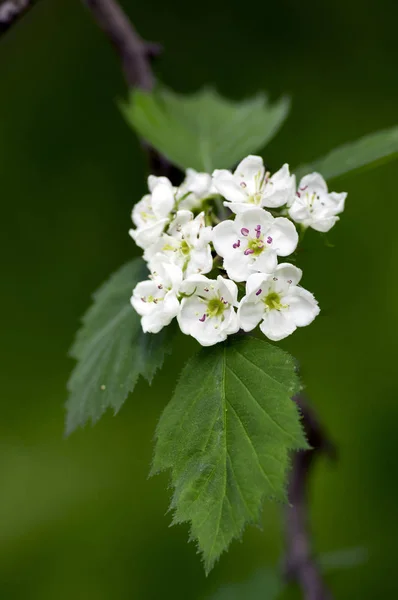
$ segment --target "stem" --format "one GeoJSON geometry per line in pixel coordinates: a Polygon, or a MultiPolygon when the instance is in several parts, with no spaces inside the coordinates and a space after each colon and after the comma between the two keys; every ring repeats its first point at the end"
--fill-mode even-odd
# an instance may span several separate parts
{"type": "MultiPolygon", "coordinates": [[[[121,61],[122,69],[127,84],[130,89],[138,88],[150,92],[156,83],[151,64],[151,58],[160,54],[161,48],[158,44],[144,41],[139,35],[123,10],[116,0],[82,0],[93,16],[98,25],[114,47],[121,61]]],[[[148,159],[151,172],[160,175],[169,176],[172,180],[178,172],[165,157],[147,144],[143,143],[148,159]]]]}
{"type": "Polygon", "coordinates": [[[38,0],[7,0],[0,4],[0,35],[6,32],[12,26],[36,4],[38,0]]]}
{"type": "Polygon", "coordinates": [[[298,583],[302,591],[304,600],[332,600],[331,595],[323,580],[321,571],[313,555],[309,522],[309,516],[307,490],[310,473],[316,457],[323,452],[332,457],[335,457],[335,449],[329,440],[323,428],[318,421],[315,414],[301,394],[294,398],[301,411],[308,441],[312,449],[296,453],[293,458],[293,463],[289,485],[289,499],[291,504],[286,511],[286,538],[285,575],[287,579],[298,583]]]}

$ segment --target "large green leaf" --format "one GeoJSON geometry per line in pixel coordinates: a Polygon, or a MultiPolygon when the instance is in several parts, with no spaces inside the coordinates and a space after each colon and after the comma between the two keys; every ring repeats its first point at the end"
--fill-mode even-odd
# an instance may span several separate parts
{"type": "Polygon", "coordinates": [[[131,291],[138,281],[146,278],[148,274],[145,264],[141,259],[135,259],[122,267],[104,284],[94,293],[92,305],[83,318],[83,324],[70,351],[71,356],[78,360],[68,383],[70,395],[67,402],[67,414],[66,431],[70,434],[76,427],[84,425],[88,419],[95,423],[110,406],[116,413],[121,407],[127,396],[134,388],[140,374],[150,382],[158,368],[162,365],[165,353],[168,349],[172,328],[166,328],[158,335],[144,334],[141,329],[140,318],[130,305],[131,291]]]}
{"type": "Polygon", "coordinates": [[[215,168],[230,168],[246,155],[258,151],[274,136],[286,118],[289,111],[289,102],[285,97],[272,105],[268,103],[266,96],[262,95],[237,103],[225,99],[212,89],[204,89],[190,96],[179,95],[163,88],[150,93],[137,90],[131,93],[129,104],[122,104],[122,112],[130,125],[157,150],[182,170],[190,167],[200,171],[212,172],[215,168]]]}
{"type": "Polygon", "coordinates": [[[312,171],[316,171],[322,174],[325,179],[329,180],[345,174],[365,167],[371,168],[392,160],[398,157],[398,127],[389,129],[370,134],[354,142],[349,143],[331,151],[329,154],[309,164],[301,166],[294,170],[298,178],[312,171]]]}
{"type": "Polygon", "coordinates": [[[289,463],[289,450],[299,450],[307,447],[296,405],[291,399],[300,389],[293,358],[278,348],[258,339],[243,337],[202,351],[188,362],[182,373],[174,395],[161,417],[156,434],[157,440],[152,473],[170,468],[174,490],[171,506],[174,510],[174,523],[190,521],[192,538],[196,539],[203,556],[207,573],[233,538],[241,534],[246,523],[258,521],[263,500],[267,497],[282,501],[286,501],[286,476],[289,463]]]}

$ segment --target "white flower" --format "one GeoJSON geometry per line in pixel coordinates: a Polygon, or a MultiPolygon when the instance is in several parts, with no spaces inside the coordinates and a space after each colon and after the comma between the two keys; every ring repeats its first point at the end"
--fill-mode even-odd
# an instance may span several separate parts
{"type": "Polygon", "coordinates": [[[133,291],[131,302],[132,306],[141,317],[141,324],[144,332],[157,333],[165,326],[169,324],[178,313],[180,308],[178,297],[178,293],[182,280],[182,271],[178,266],[171,264],[162,256],[155,256],[151,263],[151,275],[149,279],[138,283],[133,291]]]}
{"type": "Polygon", "coordinates": [[[186,210],[182,210],[177,212],[166,233],[162,234],[159,240],[145,251],[144,256],[145,260],[150,262],[153,256],[160,253],[167,257],[169,261],[177,265],[182,269],[184,276],[188,276],[192,274],[207,273],[212,269],[213,261],[210,245],[212,234],[212,227],[205,227],[205,220],[203,211],[195,219],[192,212],[186,210]]]}
{"type": "Polygon", "coordinates": [[[291,221],[283,217],[274,218],[268,211],[256,208],[242,213],[236,216],[234,221],[228,220],[222,222],[213,229],[213,242],[216,252],[224,258],[224,267],[231,279],[238,282],[245,281],[253,272],[272,273],[277,265],[277,256],[287,256],[295,250],[298,242],[298,235],[295,227],[291,221]]]}
{"type": "Polygon", "coordinates": [[[166,177],[156,177],[151,175],[148,179],[148,186],[151,193],[144,196],[134,207],[132,213],[132,219],[137,229],[130,229],[129,233],[139,247],[145,249],[155,242],[161,235],[170,218],[170,213],[175,205],[175,189],[166,177]]]}
{"type": "Polygon", "coordinates": [[[268,275],[258,273],[251,275],[246,284],[246,296],[241,300],[238,312],[240,327],[245,331],[252,331],[261,321],[260,328],[265,336],[274,341],[278,341],[286,337],[295,331],[297,327],[309,325],[320,312],[318,305],[312,294],[298,285],[302,275],[302,271],[291,264],[283,263],[276,268],[274,274],[268,275]]]}
{"type": "Polygon", "coordinates": [[[249,156],[242,160],[233,174],[226,170],[216,170],[213,174],[214,185],[218,192],[226,198],[224,205],[231,209],[234,213],[238,214],[254,207],[265,207],[276,208],[292,201],[295,191],[295,175],[290,175],[287,163],[271,177],[265,170],[262,158],[258,156],[249,156]]]}
{"type": "Polygon", "coordinates": [[[319,173],[312,173],[302,178],[300,182],[298,191],[291,204],[289,210],[289,215],[295,222],[303,224],[304,227],[311,227],[316,230],[322,232],[328,232],[340,218],[337,215],[344,210],[344,205],[347,194],[343,193],[328,192],[327,184],[323,178],[319,173]]]}
{"type": "Polygon", "coordinates": [[[237,315],[234,307],[237,306],[237,287],[235,283],[219,275],[216,280],[212,280],[202,275],[193,275],[185,280],[182,284],[180,290],[187,295],[181,302],[181,309],[177,319],[182,332],[193,337],[203,346],[210,346],[225,340],[229,334],[236,333],[239,329],[237,315]]]}
{"type": "Polygon", "coordinates": [[[187,169],[185,179],[179,187],[177,193],[178,208],[181,209],[194,210],[200,208],[204,199],[216,193],[217,193],[214,187],[211,175],[206,173],[198,172],[193,169],[187,169]]]}

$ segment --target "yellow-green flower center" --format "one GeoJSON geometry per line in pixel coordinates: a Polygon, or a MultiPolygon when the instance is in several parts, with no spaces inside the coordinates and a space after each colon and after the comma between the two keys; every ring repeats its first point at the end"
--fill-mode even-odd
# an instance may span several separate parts
{"type": "Polygon", "coordinates": [[[281,298],[279,294],[275,292],[270,292],[263,300],[268,309],[272,310],[273,309],[280,310],[284,307],[281,303],[281,298]]]}
{"type": "Polygon", "coordinates": [[[218,317],[222,316],[228,304],[226,304],[219,298],[213,298],[208,302],[207,307],[207,313],[208,317],[218,317]]]}
{"type": "Polygon", "coordinates": [[[260,238],[253,238],[249,239],[248,244],[248,250],[251,250],[250,254],[255,255],[253,256],[258,256],[264,251],[265,247],[265,245],[263,240],[260,236],[260,238]]]}
{"type": "Polygon", "coordinates": [[[255,192],[255,193],[249,196],[248,199],[248,203],[259,205],[261,204],[262,197],[262,193],[260,192],[255,192]]]}
{"type": "Polygon", "coordinates": [[[185,256],[189,255],[190,253],[190,247],[186,240],[182,240],[181,242],[180,249],[181,253],[185,256]]]}

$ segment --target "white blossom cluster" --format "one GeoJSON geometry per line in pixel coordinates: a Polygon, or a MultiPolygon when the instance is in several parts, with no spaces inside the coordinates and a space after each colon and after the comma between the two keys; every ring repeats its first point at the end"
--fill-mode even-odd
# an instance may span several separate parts
{"type": "Polygon", "coordinates": [[[203,346],[209,346],[222,341],[240,329],[251,331],[258,325],[267,338],[278,341],[293,333],[297,327],[309,325],[319,313],[318,304],[313,295],[299,285],[303,272],[291,263],[278,263],[278,257],[285,257],[295,253],[299,239],[295,222],[301,231],[309,227],[321,232],[328,232],[339,218],[338,214],[344,210],[345,193],[328,192],[327,184],[319,173],[312,173],[302,178],[297,189],[295,176],[290,174],[288,164],[272,175],[266,171],[261,156],[247,156],[238,166],[234,173],[226,170],[216,170],[212,175],[188,169],[184,183],[175,188],[167,178],[150,176],[148,180],[149,193],[133,207],[132,218],[135,228],[128,232],[141,249],[151,274],[148,279],[137,284],[132,295],[131,304],[140,316],[144,332],[157,333],[176,317],[182,332],[192,336],[203,346]]]}

